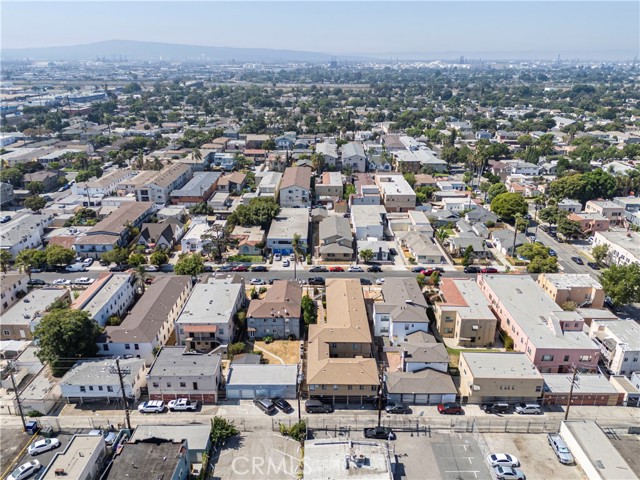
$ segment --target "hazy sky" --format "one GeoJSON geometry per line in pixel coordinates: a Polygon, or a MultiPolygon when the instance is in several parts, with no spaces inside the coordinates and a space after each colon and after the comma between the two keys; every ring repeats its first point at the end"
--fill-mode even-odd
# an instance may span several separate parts
{"type": "Polygon", "coordinates": [[[546,52],[550,53],[575,52],[582,57],[599,57],[608,52],[608,58],[631,57],[638,54],[640,42],[640,2],[589,1],[543,2],[518,1],[380,2],[316,2],[300,0],[293,2],[245,1],[225,2],[201,1],[197,2],[153,1],[128,2],[120,1],[101,2],[92,0],[63,2],[4,1],[0,0],[2,48],[13,48],[69,45],[116,39],[150,41],[215,46],[281,48],[339,54],[368,54],[387,55],[416,52],[546,52]]]}

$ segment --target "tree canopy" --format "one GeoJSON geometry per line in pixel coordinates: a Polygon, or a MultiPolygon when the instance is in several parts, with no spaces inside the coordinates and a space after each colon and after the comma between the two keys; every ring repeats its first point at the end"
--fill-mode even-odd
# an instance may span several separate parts
{"type": "Polygon", "coordinates": [[[42,197],[38,195],[34,195],[27,197],[24,201],[24,207],[28,208],[34,212],[38,212],[43,209],[46,205],[47,201],[42,197]]]}
{"type": "Polygon", "coordinates": [[[640,302],[640,265],[635,263],[623,266],[612,265],[600,275],[600,281],[606,293],[615,305],[621,305],[636,302],[640,302]]]}
{"type": "Polygon", "coordinates": [[[37,341],[38,349],[36,354],[40,360],[50,365],[54,376],[60,377],[71,368],[76,361],[83,358],[96,356],[97,350],[96,342],[101,331],[97,323],[90,318],[87,312],[81,310],[63,309],[55,309],[44,316],[34,332],[34,337],[37,341]]]}
{"type": "Polygon", "coordinates": [[[259,226],[265,229],[269,227],[272,220],[276,217],[280,210],[280,208],[275,199],[268,197],[259,197],[251,200],[248,205],[240,205],[229,217],[227,223],[231,228],[238,225],[246,227],[259,226]]]}
{"type": "Polygon", "coordinates": [[[508,221],[513,221],[516,217],[516,215],[525,215],[528,210],[528,205],[523,196],[517,193],[502,193],[496,196],[491,202],[491,210],[503,220],[508,221]]]}
{"type": "Polygon", "coordinates": [[[196,276],[204,271],[204,260],[201,254],[197,253],[192,254],[184,254],[180,256],[174,267],[175,274],[180,275],[185,275],[196,276]]]}
{"type": "Polygon", "coordinates": [[[63,247],[59,245],[50,245],[45,248],[46,262],[48,265],[55,266],[69,265],[75,260],[76,254],[74,250],[63,247]]]}

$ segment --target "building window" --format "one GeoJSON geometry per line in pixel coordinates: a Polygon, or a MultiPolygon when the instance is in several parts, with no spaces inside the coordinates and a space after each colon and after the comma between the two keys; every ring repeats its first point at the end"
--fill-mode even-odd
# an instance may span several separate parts
{"type": "Polygon", "coordinates": [[[89,391],[93,391],[94,390],[93,386],[89,386],[89,391]]]}
{"type": "Polygon", "coordinates": [[[139,344],[134,344],[134,350],[139,350],[139,344]]]}
{"type": "Polygon", "coordinates": [[[84,393],[86,392],[86,388],[85,386],[81,386],[79,387],[80,391],[80,392],[84,393]]]}
{"type": "Polygon", "coordinates": [[[564,358],[564,362],[568,362],[570,357],[569,355],[565,355],[564,358]]]}
{"type": "Polygon", "coordinates": [[[111,386],[107,386],[107,391],[109,392],[113,392],[113,387],[111,386]]]}
{"type": "Polygon", "coordinates": [[[153,387],[155,388],[159,388],[159,383],[157,382],[153,382],[153,387]]]}
{"type": "Polygon", "coordinates": [[[321,388],[322,390],[326,390],[326,385],[322,385],[321,388]]]}
{"type": "Polygon", "coordinates": [[[125,344],[125,349],[128,350],[130,349],[130,344],[125,344]]]}
{"type": "Polygon", "coordinates": [[[592,356],[590,355],[582,355],[579,357],[579,361],[582,362],[587,362],[592,360],[592,356]]]}
{"type": "Polygon", "coordinates": [[[536,386],[536,390],[534,391],[538,392],[541,392],[542,390],[542,386],[536,386]]]}
{"type": "Polygon", "coordinates": [[[553,355],[543,355],[541,360],[544,361],[553,361],[554,357],[553,355]]]}
{"type": "Polygon", "coordinates": [[[8,330],[3,330],[3,335],[8,336],[9,336],[11,332],[8,330]]]}
{"type": "Polygon", "coordinates": [[[182,388],[186,388],[186,382],[180,382],[180,387],[182,388]]]}
{"type": "Polygon", "coordinates": [[[98,390],[101,391],[103,391],[103,386],[98,386],[98,390]]]}
{"type": "Polygon", "coordinates": [[[338,390],[339,388],[339,386],[334,384],[333,386],[333,390],[338,390]]]}
{"type": "Polygon", "coordinates": [[[312,391],[314,391],[316,386],[314,385],[316,384],[311,384],[310,386],[309,384],[309,389],[312,391]]]}
{"type": "Polygon", "coordinates": [[[360,390],[364,390],[364,385],[360,385],[359,388],[360,390]]]}
{"type": "Polygon", "coordinates": [[[352,390],[353,388],[353,386],[352,385],[348,385],[348,390],[352,390]]]}
{"type": "Polygon", "coordinates": [[[198,390],[198,384],[197,382],[193,382],[193,390],[196,391],[198,390]]]}
{"type": "Polygon", "coordinates": [[[171,388],[171,382],[167,382],[167,388],[171,388]]]}

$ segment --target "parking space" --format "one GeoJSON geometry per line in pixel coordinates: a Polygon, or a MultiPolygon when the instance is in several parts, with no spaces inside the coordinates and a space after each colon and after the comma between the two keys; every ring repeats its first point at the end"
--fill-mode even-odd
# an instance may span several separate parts
{"type": "MultiPolygon", "coordinates": [[[[72,437],[73,437],[73,433],[63,432],[55,434],[52,438],[57,438],[60,442],[60,446],[56,449],[33,456],[28,453],[26,448],[21,449],[21,450],[13,463],[13,467],[21,465],[34,459],[38,460],[43,467],[48,466],[57,452],[60,452],[64,450],[72,437]]],[[[35,442],[43,438],[42,436],[37,435],[33,442],[35,442]]],[[[36,479],[39,478],[44,469],[42,467],[41,473],[32,478],[36,479]]],[[[26,441],[30,441],[33,437],[29,436],[26,441]]],[[[4,441],[5,431],[3,430],[2,436],[4,441]]]]}
{"type": "Polygon", "coordinates": [[[482,435],[491,453],[507,453],[516,456],[520,461],[521,465],[520,469],[524,472],[528,479],[560,478],[564,480],[580,480],[588,478],[578,465],[564,465],[560,463],[552,449],[548,444],[546,434],[530,434],[486,433],[482,435]]]}
{"type": "Polygon", "coordinates": [[[472,434],[435,432],[422,434],[399,432],[395,441],[389,443],[399,465],[395,475],[395,480],[420,478],[428,480],[434,479],[453,480],[491,480],[492,476],[485,462],[481,451],[472,434]]]}
{"type": "Polygon", "coordinates": [[[258,432],[246,432],[229,440],[217,456],[212,458],[213,472],[213,480],[261,480],[268,479],[272,480],[298,478],[298,469],[303,455],[299,442],[283,437],[278,433],[262,431],[258,432]]]}

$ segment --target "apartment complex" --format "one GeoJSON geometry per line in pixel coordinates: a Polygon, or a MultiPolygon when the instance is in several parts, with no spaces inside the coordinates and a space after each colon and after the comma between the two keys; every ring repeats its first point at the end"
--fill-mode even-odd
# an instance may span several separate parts
{"type": "Polygon", "coordinates": [[[416,194],[402,174],[388,174],[386,175],[375,175],[375,182],[380,189],[382,202],[388,212],[406,212],[415,208],[416,202],[416,194]]]}
{"type": "Polygon", "coordinates": [[[604,303],[605,293],[602,285],[589,274],[552,274],[546,273],[539,276],[537,282],[540,287],[560,306],[564,305],[568,302],[573,302],[580,308],[586,307],[593,308],[602,308],[604,303]]]}
{"type": "Polygon", "coordinates": [[[311,188],[311,169],[307,167],[287,167],[284,172],[280,185],[279,196],[279,201],[281,206],[290,208],[307,207],[311,206],[312,201],[311,188]]]}
{"type": "Polygon", "coordinates": [[[635,321],[630,319],[626,320],[593,320],[590,326],[589,335],[600,348],[603,361],[609,371],[615,375],[623,375],[629,377],[635,372],[640,372],[640,325],[635,321]]]}
{"type": "Polygon", "coordinates": [[[111,316],[119,317],[122,317],[134,300],[135,294],[135,280],[132,274],[126,273],[120,274],[107,274],[97,280],[91,285],[76,299],[72,303],[71,308],[84,311],[103,328],[111,316]]]}
{"type": "Polygon", "coordinates": [[[27,283],[29,279],[28,275],[23,273],[2,273],[0,276],[0,288],[1,292],[0,297],[0,314],[13,305],[28,292],[28,288],[27,283]]]}
{"type": "Polygon", "coordinates": [[[152,202],[158,204],[169,204],[171,192],[181,188],[190,180],[192,173],[190,166],[183,163],[177,163],[167,167],[151,176],[146,180],[135,186],[136,197],[139,202],[152,202]]]}
{"type": "Polygon", "coordinates": [[[640,264],[640,234],[632,231],[610,231],[608,232],[596,232],[594,235],[593,246],[602,245],[608,245],[608,253],[605,260],[609,265],[613,264],[621,266],[635,263],[640,264]]]}
{"type": "Polygon", "coordinates": [[[388,278],[382,288],[383,302],[375,302],[373,306],[374,324],[374,331],[376,336],[388,336],[392,344],[405,341],[408,335],[418,331],[429,332],[429,322],[426,312],[427,305],[419,286],[414,278],[388,278]]]}
{"type": "Polygon", "coordinates": [[[255,299],[250,302],[246,317],[248,334],[250,338],[262,338],[268,335],[276,339],[300,338],[301,328],[301,312],[302,288],[298,283],[287,280],[275,280],[272,287],[268,289],[263,299],[255,299]]]}
{"type": "Polygon", "coordinates": [[[330,399],[335,403],[360,404],[372,401],[377,394],[380,383],[377,364],[372,357],[372,339],[362,289],[358,279],[332,279],[327,282],[326,293],[326,319],[319,319],[317,323],[309,326],[306,380],[310,396],[330,399]]]}

